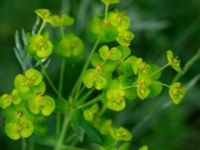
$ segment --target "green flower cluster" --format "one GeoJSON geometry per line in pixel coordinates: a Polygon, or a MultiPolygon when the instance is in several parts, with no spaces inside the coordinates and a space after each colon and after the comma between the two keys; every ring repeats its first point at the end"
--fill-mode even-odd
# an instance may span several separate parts
{"type": "Polygon", "coordinates": [[[15,88],[10,94],[3,94],[0,98],[0,106],[3,110],[3,113],[6,119],[5,131],[8,136],[9,137],[14,140],[17,140],[21,138],[26,138],[30,136],[31,136],[34,131],[34,127],[38,124],[39,121],[45,117],[43,116],[47,116],[51,115],[55,108],[55,103],[53,98],[47,95],[44,95],[46,87],[41,75],[37,70],[33,69],[30,69],[25,72],[25,75],[19,74],[16,77],[14,82],[15,88]]]}
{"type": "MultiPolygon", "coordinates": [[[[170,50],[167,51],[167,57],[168,63],[164,67],[160,67],[154,64],[148,64],[141,58],[131,55],[131,51],[129,47],[128,47],[132,38],[130,38],[120,41],[118,36],[121,34],[129,35],[127,29],[129,28],[130,24],[129,18],[121,12],[117,11],[115,12],[109,12],[108,17],[101,20],[101,21],[105,23],[105,19],[108,21],[105,27],[106,30],[100,29],[104,26],[97,23],[98,21],[94,21],[96,33],[98,28],[98,34],[102,33],[102,37],[103,41],[107,41],[106,37],[107,28],[111,33],[110,27],[118,32],[117,37],[108,39],[108,41],[116,40],[119,44],[119,46],[111,47],[107,45],[103,45],[99,48],[98,53],[93,54],[91,60],[91,64],[93,68],[89,68],[84,74],[82,80],[84,84],[87,88],[95,88],[98,90],[102,90],[102,101],[104,101],[109,109],[116,111],[120,111],[126,108],[126,99],[132,100],[138,97],[142,100],[159,95],[161,92],[164,86],[169,88],[169,95],[174,103],[177,104],[185,97],[186,89],[178,82],[174,83],[170,86],[163,83],[159,81],[161,75],[161,71],[168,66],[170,66],[179,73],[181,71],[180,62],[177,57],[174,57],[173,52],[170,50]]],[[[107,6],[110,1],[103,1],[107,6]]],[[[126,37],[132,37],[131,35],[126,37]]]]}
{"type": "MultiPolygon", "coordinates": [[[[65,34],[65,27],[70,26],[74,24],[74,19],[67,14],[59,15],[52,15],[48,9],[37,9],[35,12],[40,20],[40,28],[36,24],[35,31],[31,34],[27,33],[27,41],[24,43],[26,51],[31,55],[30,60],[32,62],[36,61],[36,65],[40,64],[47,80],[60,101],[57,102],[59,111],[56,119],[56,133],[59,137],[52,142],[56,144],[54,148],[59,149],[65,148],[65,144],[74,143],[76,137],[72,136],[64,142],[65,134],[72,132],[68,132],[68,128],[73,129],[73,132],[81,142],[85,134],[96,143],[99,150],[127,150],[132,139],[132,133],[122,126],[113,125],[112,121],[102,115],[108,110],[118,112],[123,111],[127,106],[127,101],[132,101],[138,98],[142,100],[157,96],[161,93],[164,87],[168,88],[169,96],[174,104],[179,104],[185,96],[186,92],[186,88],[179,82],[174,82],[169,85],[160,81],[161,73],[166,67],[170,67],[179,73],[182,71],[179,58],[175,56],[171,50],[168,50],[166,56],[167,63],[162,68],[155,64],[145,62],[142,58],[137,57],[132,54],[130,46],[135,35],[130,31],[130,18],[124,12],[116,10],[114,11],[107,11],[110,5],[119,3],[119,0],[101,0],[105,7],[105,16],[95,16],[89,26],[89,37],[97,40],[83,68],[77,81],[68,97],[65,98],[63,94],[64,89],[63,86],[65,74],[66,60],[73,63],[81,60],[84,52],[84,42],[76,35],[70,32],[65,34]],[[45,70],[46,64],[43,64],[53,52],[54,48],[56,53],[62,60],[58,91],[45,70]],[[59,27],[61,32],[60,36],[51,43],[48,33],[41,33],[46,25],[53,27],[59,27]],[[87,100],[92,97],[92,100],[87,100]]],[[[14,88],[11,93],[3,94],[0,98],[0,106],[6,119],[5,124],[5,132],[11,139],[16,140],[29,137],[40,127],[40,123],[54,112],[56,106],[53,98],[45,94],[46,90],[46,85],[40,72],[35,69],[29,69],[23,74],[18,74],[15,79],[14,84],[14,88]]],[[[138,150],[148,150],[148,146],[144,145],[138,150]]]]}
{"type": "MultiPolygon", "coordinates": [[[[102,90],[102,100],[106,101],[107,108],[116,111],[120,111],[126,108],[126,99],[132,100],[138,97],[142,100],[159,95],[161,92],[164,86],[169,87],[169,95],[173,102],[176,104],[180,103],[185,96],[186,90],[178,81],[169,86],[159,81],[160,75],[161,77],[161,72],[162,68],[154,64],[149,64],[144,62],[142,58],[138,58],[134,56],[130,56],[130,48],[123,46],[119,46],[110,48],[106,45],[104,45],[99,48],[99,53],[94,54],[91,60],[91,64],[93,68],[88,69],[83,76],[82,80],[84,84],[88,89],[93,87],[98,90],[102,90]]],[[[180,65],[176,60],[171,61],[170,62],[171,58],[166,66],[170,66],[177,71],[181,70],[180,65]]],[[[170,52],[168,50],[167,54],[170,52]]]]}
{"type": "MultiPolygon", "coordinates": [[[[170,98],[174,104],[179,104],[183,99],[187,89],[179,82],[175,82],[170,85],[160,82],[161,73],[165,68],[171,66],[176,72],[181,72],[180,61],[178,57],[174,57],[173,51],[169,50],[167,52],[167,63],[165,66],[161,67],[155,64],[145,62],[142,58],[139,58],[131,54],[130,44],[134,36],[135,35],[128,30],[130,26],[130,19],[122,12],[118,11],[110,12],[106,12],[105,17],[95,17],[90,26],[90,32],[94,39],[98,37],[103,44],[98,48],[98,52],[93,53],[90,60],[91,67],[83,72],[82,82],[86,88],[99,90],[99,95],[97,98],[100,103],[97,103],[90,107],[83,110],[83,115],[86,121],[90,122],[110,141],[115,141],[104,146],[104,148],[116,150],[121,148],[116,148],[116,141],[130,141],[132,137],[128,130],[122,127],[116,128],[112,125],[112,121],[105,119],[102,115],[105,111],[107,109],[114,111],[121,111],[125,109],[127,105],[127,100],[131,101],[137,98],[143,100],[157,96],[162,92],[163,87],[168,88],[170,98]],[[105,45],[105,42],[115,42],[115,43],[105,45]]],[[[119,1],[105,0],[101,0],[105,5],[107,10],[109,5],[117,3],[119,1]]],[[[147,150],[148,146],[142,146],[140,150],[147,150]]],[[[124,150],[128,150],[127,146],[124,150]]]]}
{"type": "Polygon", "coordinates": [[[44,59],[48,57],[52,54],[53,50],[53,45],[49,39],[49,37],[48,33],[40,34],[47,23],[51,26],[54,27],[60,27],[62,30],[62,34],[63,34],[56,42],[55,47],[56,53],[60,56],[65,58],[69,58],[71,60],[80,60],[80,58],[82,58],[83,53],[84,45],[81,39],[77,36],[71,33],[65,34],[64,35],[64,31],[63,27],[68,26],[70,26],[74,24],[74,19],[68,15],[64,14],[60,16],[56,15],[51,15],[51,12],[47,9],[39,9],[35,10],[35,14],[36,13],[38,17],[42,19],[42,24],[37,34],[32,35],[28,34],[27,35],[28,43],[26,47],[27,52],[32,56],[33,56],[37,59],[44,59]]]}
{"type": "Polygon", "coordinates": [[[110,148],[115,147],[116,143],[120,141],[123,141],[128,142],[132,139],[132,135],[126,128],[122,127],[116,127],[112,124],[112,120],[108,119],[102,120],[99,119],[99,109],[100,111],[98,104],[94,104],[89,108],[84,110],[84,112],[83,112],[85,120],[92,123],[109,142],[106,148],[110,148]]]}
{"type": "MultiPolygon", "coordinates": [[[[130,30],[129,32],[130,25],[130,21],[129,17],[124,14],[126,13],[117,10],[116,11],[106,12],[105,17],[97,16],[94,17],[90,25],[89,32],[89,37],[94,38],[98,38],[96,37],[101,36],[101,42],[109,42],[116,41],[121,45],[127,47],[129,46],[134,37],[134,35],[130,30]]],[[[120,1],[116,0],[112,1],[108,0],[102,0],[102,2],[106,5],[106,9],[109,5],[118,3],[120,1]]]]}
{"type": "Polygon", "coordinates": [[[100,131],[103,136],[104,134],[105,139],[107,139],[108,145],[107,143],[106,148],[104,147],[102,147],[102,150],[110,149],[115,150],[127,150],[129,146],[129,143],[132,139],[132,133],[127,130],[126,128],[122,127],[115,127],[112,122],[113,121],[109,119],[101,122],[99,126],[97,127],[100,131]],[[116,147],[116,146],[118,142],[125,142],[118,147],[116,147]]]}
{"type": "MultiPolygon", "coordinates": [[[[67,14],[59,15],[61,16],[55,15],[51,15],[50,11],[47,9],[37,9],[35,12],[43,21],[44,26],[47,22],[50,26],[55,27],[60,27],[62,34],[56,41],[55,44],[55,50],[58,56],[73,62],[79,61],[82,58],[84,50],[84,44],[82,40],[79,37],[72,33],[68,33],[66,34],[65,35],[63,26],[64,27],[68,26],[72,26],[74,23],[74,19],[68,15],[67,14]]],[[[29,39],[29,44],[28,48],[27,48],[30,53],[34,55],[33,51],[34,52],[37,52],[37,57],[41,58],[45,58],[49,56],[52,52],[52,45],[49,40],[48,42],[48,38],[47,36],[37,35],[38,34],[31,36],[29,39]]]]}
{"type": "Polygon", "coordinates": [[[62,16],[55,15],[51,15],[51,12],[47,9],[36,9],[35,12],[37,15],[38,16],[46,23],[48,23],[53,27],[59,27],[70,26],[74,24],[74,19],[68,15],[66,14],[60,15],[62,16]]]}

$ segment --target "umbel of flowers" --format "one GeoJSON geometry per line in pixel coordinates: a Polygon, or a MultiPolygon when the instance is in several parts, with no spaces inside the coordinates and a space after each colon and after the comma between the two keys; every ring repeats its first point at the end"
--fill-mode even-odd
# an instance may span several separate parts
{"type": "MultiPolygon", "coordinates": [[[[59,86],[59,90],[54,86],[47,73],[43,63],[47,61],[53,52],[61,59],[65,62],[75,63],[82,60],[84,51],[84,41],[74,33],[65,33],[64,27],[70,26],[74,24],[74,19],[67,14],[59,15],[52,15],[48,9],[37,9],[35,12],[42,22],[40,27],[37,33],[26,33],[25,53],[37,62],[34,68],[29,68],[24,74],[18,74],[15,79],[14,84],[14,89],[9,93],[3,94],[0,98],[0,103],[5,119],[5,132],[11,139],[16,140],[30,137],[38,128],[45,118],[51,115],[54,111],[57,104],[62,103],[62,113],[57,112],[58,120],[58,128],[61,123],[62,125],[61,131],[58,130],[58,139],[55,140],[55,149],[60,150],[62,146],[65,146],[64,139],[68,127],[71,129],[81,142],[84,134],[87,134],[90,139],[94,141],[99,150],[128,150],[129,144],[133,137],[132,133],[123,126],[116,126],[111,119],[104,116],[104,112],[108,110],[116,112],[122,111],[127,107],[127,100],[131,101],[137,98],[143,101],[149,98],[157,96],[163,91],[164,87],[168,90],[169,96],[174,104],[179,104],[184,98],[186,93],[186,89],[180,82],[176,82],[168,84],[164,83],[160,80],[161,74],[166,67],[170,67],[179,73],[182,71],[179,58],[175,56],[171,50],[168,50],[166,54],[166,65],[161,67],[152,63],[148,63],[141,58],[132,55],[130,45],[135,36],[130,30],[130,18],[123,12],[118,10],[108,11],[110,5],[119,3],[119,0],[101,0],[105,7],[105,12],[104,16],[94,16],[88,27],[88,33],[90,40],[96,40],[94,47],[91,51],[78,79],[67,98],[64,98],[62,94],[63,75],[65,71],[61,70],[61,74],[59,86]],[[53,28],[61,28],[61,36],[52,42],[48,32],[43,32],[44,27],[48,24],[53,28]],[[43,79],[43,74],[35,68],[39,68],[37,64],[40,64],[44,74],[51,87],[57,96],[56,101],[46,93],[46,85],[43,79]],[[63,121],[58,119],[63,117],[63,121]]],[[[144,145],[138,150],[148,150],[148,147],[144,145]]],[[[65,65],[61,65],[61,69],[65,68],[65,65]]]]}
{"type": "Polygon", "coordinates": [[[11,139],[16,140],[20,139],[21,138],[26,138],[30,136],[31,136],[34,131],[34,128],[44,119],[50,115],[51,115],[55,108],[55,103],[53,98],[47,95],[45,95],[46,86],[42,78],[41,73],[34,69],[30,69],[26,71],[24,75],[20,74],[16,76],[14,83],[15,87],[12,91],[11,93],[7,93],[2,95],[0,98],[0,106],[3,110],[4,117],[6,118],[5,132],[11,139]]]}

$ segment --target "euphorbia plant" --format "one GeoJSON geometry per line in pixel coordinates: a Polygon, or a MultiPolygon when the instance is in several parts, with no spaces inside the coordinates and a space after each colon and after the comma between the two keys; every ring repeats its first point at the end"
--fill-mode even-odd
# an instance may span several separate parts
{"type": "MultiPolygon", "coordinates": [[[[165,87],[169,92],[169,96],[174,104],[179,104],[183,99],[186,93],[186,88],[179,82],[175,82],[169,85],[160,81],[161,73],[166,67],[170,67],[178,72],[182,71],[179,58],[175,57],[171,50],[166,51],[166,64],[162,67],[152,63],[147,63],[141,58],[132,55],[130,47],[131,43],[134,38],[134,34],[129,30],[130,26],[130,18],[123,12],[119,10],[109,11],[109,6],[115,4],[119,3],[119,0],[101,0],[105,6],[105,14],[102,16],[94,16],[89,25],[89,38],[96,41],[85,62],[78,78],[71,89],[71,93],[68,97],[64,97],[63,92],[64,89],[63,80],[65,76],[64,71],[67,62],[74,64],[82,60],[85,48],[83,40],[77,35],[71,31],[67,32],[63,29],[74,24],[74,19],[67,14],[57,15],[52,15],[48,9],[38,9],[35,11],[40,22],[40,28],[36,25],[31,33],[27,33],[23,35],[24,46],[21,50],[17,45],[15,52],[24,72],[16,76],[14,83],[14,88],[12,92],[8,94],[3,94],[0,98],[0,103],[5,119],[5,132],[10,139],[16,140],[29,138],[35,142],[42,144],[47,144],[53,147],[57,150],[65,149],[72,150],[81,150],[82,148],[78,148],[79,143],[86,143],[85,149],[114,150],[128,150],[132,139],[134,140],[134,134],[122,126],[117,126],[112,122],[112,118],[107,118],[104,113],[110,110],[119,113],[127,107],[127,101],[131,102],[136,99],[145,100],[151,97],[159,96],[165,87]],[[50,78],[46,70],[48,66],[50,58],[53,52],[62,60],[59,87],[56,87],[50,78]],[[44,121],[48,116],[53,116],[56,120],[54,127],[54,135],[48,136],[48,131],[43,131],[44,121]],[[54,28],[61,28],[61,33],[57,39],[52,38],[49,32],[43,30],[47,26],[54,28]],[[50,86],[57,96],[49,94],[46,90],[46,85],[50,86]],[[43,141],[40,141],[41,138],[47,138],[43,141]]],[[[148,146],[143,146],[138,150],[147,150],[148,146]]]]}

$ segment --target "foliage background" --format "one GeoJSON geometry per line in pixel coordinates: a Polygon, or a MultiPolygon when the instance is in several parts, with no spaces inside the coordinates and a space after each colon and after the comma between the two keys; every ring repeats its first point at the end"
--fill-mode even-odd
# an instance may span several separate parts
{"type": "MultiPolygon", "coordinates": [[[[173,49],[174,53],[180,56],[183,66],[196,52],[200,46],[200,0],[195,0],[122,0],[116,7],[121,10],[125,10],[127,14],[131,19],[132,23],[131,30],[135,32],[136,37],[132,44],[132,52],[137,56],[143,57],[147,62],[154,62],[162,66],[166,61],[165,57],[167,49],[173,49]]],[[[162,108],[164,102],[169,101],[168,95],[163,94],[162,98],[150,99],[143,102],[138,100],[134,102],[130,102],[128,108],[121,113],[117,113],[113,118],[118,125],[124,125],[133,131],[134,138],[131,145],[133,150],[144,144],[149,145],[150,150],[200,150],[200,87],[199,81],[188,93],[183,102],[178,106],[170,105],[162,108]],[[142,122],[144,124],[137,124],[142,122]]],[[[86,49],[89,50],[91,46],[84,30],[91,19],[93,13],[100,14],[104,8],[99,0],[20,0],[1,0],[0,3],[0,94],[12,90],[14,77],[21,71],[13,52],[15,31],[23,29],[30,31],[35,19],[34,9],[39,8],[49,8],[53,13],[66,12],[75,17],[76,21],[75,27],[71,29],[81,36],[87,44],[86,49]]],[[[8,139],[3,132],[3,118],[0,114],[0,144],[2,149],[13,149],[14,145],[19,150],[19,144],[8,139]]],[[[184,84],[188,83],[191,79],[200,74],[200,61],[197,61],[181,79],[184,84]]],[[[50,65],[49,72],[56,83],[57,75],[59,70],[58,61],[55,57],[50,65]]],[[[68,82],[68,79],[73,77],[78,69],[74,67],[74,72],[71,76],[66,70],[66,94],[72,85],[75,78],[73,78],[72,82],[68,82]]],[[[175,73],[169,69],[164,72],[163,80],[169,83],[175,73]]]]}

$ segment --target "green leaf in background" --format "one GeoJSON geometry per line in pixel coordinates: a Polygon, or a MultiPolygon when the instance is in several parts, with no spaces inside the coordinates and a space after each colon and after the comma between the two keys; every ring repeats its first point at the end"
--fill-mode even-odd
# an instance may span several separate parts
{"type": "Polygon", "coordinates": [[[102,143],[103,140],[100,133],[99,132],[94,126],[93,128],[93,125],[86,121],[84,119],[79,110],[74,110],[72,113],[72,125],[76,132],[78,136],[81,136],[82,134],[82,128],[86,134],[91,141],[98,144],[102,143]]]}
{"type": "Polygon", "coordinates": [[[72,120],[71,125],[72,127],[75,132],[75,133],[79,140],[80,141],[82,142],[84,139],[84,134],[85,132],[81,125],[81,119],[83,119],[81,116],[81,114],[79,110],[73,110],[71,114],[71,122],[72,120]]]}

